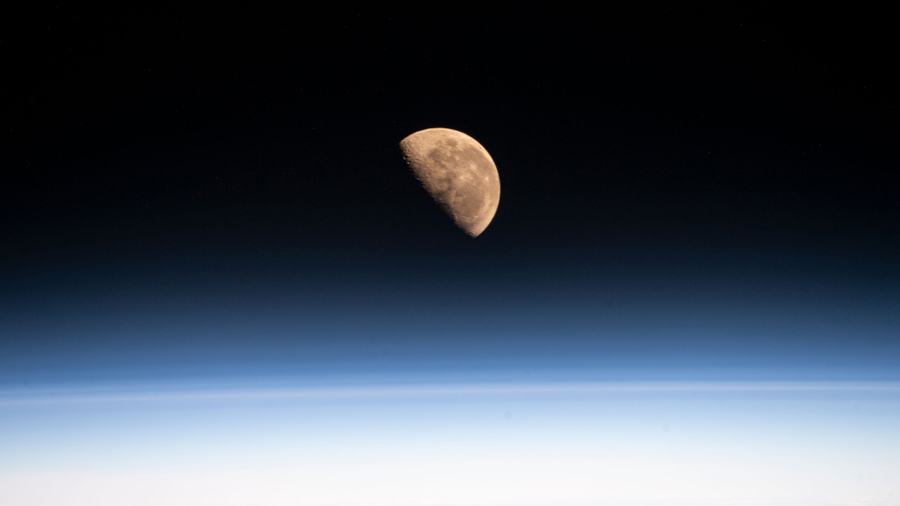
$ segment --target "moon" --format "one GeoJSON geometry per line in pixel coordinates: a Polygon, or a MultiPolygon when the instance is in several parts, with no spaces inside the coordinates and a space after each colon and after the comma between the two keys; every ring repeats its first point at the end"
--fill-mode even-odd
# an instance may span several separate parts
{"type": "Polygon", "coordinates": [[[472,237],[478,237],[492,221],[498,207],[500,194],[499,174],[493,160],[485,148],[473,138],[459,131],[443,128],[430,128],[413,133],[402,140],[400,146],[406,161],[415,176],[434,200],[454,221],[457,226],[472,237]]]}

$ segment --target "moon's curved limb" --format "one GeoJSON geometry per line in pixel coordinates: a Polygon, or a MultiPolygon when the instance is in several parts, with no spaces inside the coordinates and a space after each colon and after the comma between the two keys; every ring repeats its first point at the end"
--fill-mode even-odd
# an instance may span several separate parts
{"type": "Polygon", "coordinates": [[[499,203],[500,191],[499,175],[492,159],[486,150],[474,139],[459,131],[443,128],[432,128],[413,133],[400,142],[404,157],[414,174],[431,196],[462,230],[474,238],[480,235],[492,221],[499,203]]]}

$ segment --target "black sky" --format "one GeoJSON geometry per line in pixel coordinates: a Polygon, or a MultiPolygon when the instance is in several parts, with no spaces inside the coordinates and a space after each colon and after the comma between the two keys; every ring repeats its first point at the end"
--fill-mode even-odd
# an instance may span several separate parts
{"type": "Polygon", "coordinates": [[[674,2],[587,9],[530,9],[487,3],[474,8],[296,9],[267,4],[100,8],[67,3],[53,4],[2,20],[0,92],[0,282],[6,307],[29,307],[24,294],[62,293],[74,286],[102,286],[114,277],[123,286],[178,278],[201,286],[254,285],[256,279],[284,277],[271,264],[299,266],[300,272],[320,271],[323,286],[349,279],[427,281],[432,272],[520,287],[542,278],[579,290],[601,276],[628,275],[647,286],[704,275],[706,280],[762,279],[814,288],[822,278],[841,280],[842,292],[894,293],[900,278],[900,176],[898,172],[898,36],[885,9],[855,7],[828,9],[819,4],[674,2]],[[454,228],[407,173],[397,142],[418,129],[441,126],[461,130],[484,144],[498,165],[502,184],[501,204],[492,225],[475,241],[454,228]]]}
{"type": "Polygon", "coordinates": [[[767,5],[737,8],[692,2],[606,10],[546,12],[489,5],[470,12],[433,9],[306,12],[257,7],[103,10],[61,4],[27,17],[7,20],[3,43],[3,251],[18,254],[110,244],[133,247],[288,242],[338,236],[350,241],[428,235],[441,223],[404,172],[396,147],[398,139],[422,127],[445,126],[467,131],[487,146],[503,171],[503,202],[490,235],[592,243],[605,234],[648,235],[685,240],[736,240],[749,234],[773,242],[799,237],[816,242],[826,235],[895,248],[898,222],[896,36],[878,10],[850,12],[767,5]]]}

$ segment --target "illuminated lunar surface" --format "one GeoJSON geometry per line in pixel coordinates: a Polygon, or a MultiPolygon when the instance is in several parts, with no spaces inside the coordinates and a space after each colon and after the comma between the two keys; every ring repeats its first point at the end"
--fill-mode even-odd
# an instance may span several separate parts
{"type": "Polygon", "coordinates": [[[498,207],[500,194],[500,183],[497,169],[487,150],[473,138],[459,131],[443,128],[431,128],[414,133],[399,142],[405,158],[414,174],[431,196],[462,230],[474,238],[480,235],[492,221],[498,207]]]}

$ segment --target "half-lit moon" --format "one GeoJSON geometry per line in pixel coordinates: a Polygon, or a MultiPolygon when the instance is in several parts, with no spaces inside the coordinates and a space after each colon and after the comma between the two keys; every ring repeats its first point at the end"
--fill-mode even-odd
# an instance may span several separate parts
{"type": "Polygon", "coordinates": [[[493,160],[484,147],[471,137],[459,131],[443,128],[432,128],[413,133],[400,142],[404,157],[416,177],[431,196],[459,227],[472,237],[476,237],[483,232],[493,219],[499,203],[500,191],[499,175],[493,160]]]}

